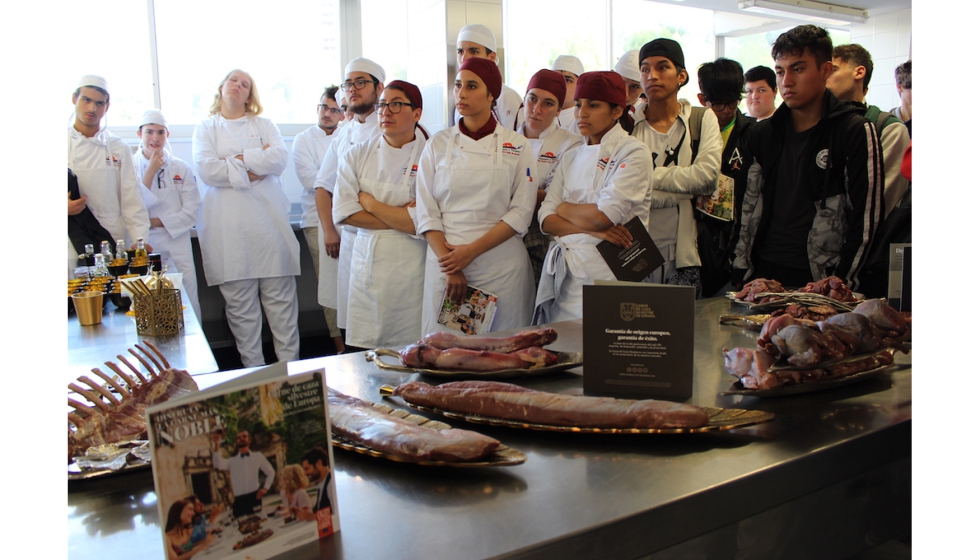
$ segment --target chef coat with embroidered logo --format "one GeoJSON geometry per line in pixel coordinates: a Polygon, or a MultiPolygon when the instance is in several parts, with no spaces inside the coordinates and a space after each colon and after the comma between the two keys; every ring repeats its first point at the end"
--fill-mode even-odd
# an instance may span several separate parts
{"type": "Polygon", "coordinates": [[[68,125],[67,137],[68,141],[67,165],[77,176],[80,194],[86,196],[86,205],[93,213],[100,223],[112,236],[112,240],[125,239],[128,247],[140,237],[148,238],[149,217],[139,191],[139,182],[134,171],[131,148],[122,140],[103,128],[89,139],[72,126],[68,125]]]}
{"type": "MultiPolygon", "coordinates": [[[[495,331],[530,325],[534,291],[530,261],[521,238],[526,232],[535,206],[537,185],[534,176],[533,150],[525,137],[498,124],[492,133],[477,141],[461,133],[458,125],[432,136],[423,153],[418,180],[417,225],[419,236],[432,229],[444,232],[447,242],[452,245],[467,244],[480,238],[502,220],[517,233],[500,245],[475,258],[463,271],[468,284],[497,295],[499,299],[496,316],[490,330],[495,331]]],[[[423,333],[449,329],[436,323],[446,285],[446,275],[441,272],[437,256],[431,249],[427,249],[422,324],[423,333]]]]}
{"type": "MultiPolygon", "coordinates": [[[[149,188],[141,184],[139,190],[150,217],[160,219],[164,227],[150,228],[148,240],[155,252],[160,253],[162,258],[172,262],[178,272],[182,273],[182,284],[195,311],[200,319],[200,309],[197,293],[196,273],[191,245],[190,231],[197,222],[201,199],[196,179],[190,166],[182,160],[173,157],[169,150],[163,150],[164,162],[158,171],[149,188]]],[[[141,150],[134,157],[136,177],[144,177],[150,161],[141,150]]]]}
{"type": "MultiPolygon", "coordinates": [[[[602,138],[599,144],[578,146],[564,154],[538,213],[539,222],[557,213],[558,206],[563,202],[575,204],[595,204],[613,224],[623,224],[638,216],[645,227],[649,227],[650,204],[652,193],[652,165],[648,151],[644,145],[627,134],[617,122],[602,138]]],[[[598,280],[616,280],[615,276],[596,248],[601,240],[587,233],[577,233],[554,238],[545,259],[544,268],[537,292],[535,321],[542,323],[582,318],[582,286],[598,280]]]]}
{"type": "MultiPolygon", "coordinates": [[[[346,342],[354,347],[369,348],[385,347],[396,348],[421,340],[421,320],[426,248],[426,240],[392,229],[379,230],[356,228],[352,249],[347,306],[347,322],[346,342]]],[[[419,163],[426,140],[421,131],[417,128],[415,140],[399,148],[391,147],[383,136],[354,146],[347,151],[339,167],[333,202],[333,219],[336,224],[365,209],[358,202],[359,192],[368,193],[381,203],[401,207],[416,199],[416,183],[419,163]]],[[[408,208],[414,222],[415,208],[408,208]]]]}

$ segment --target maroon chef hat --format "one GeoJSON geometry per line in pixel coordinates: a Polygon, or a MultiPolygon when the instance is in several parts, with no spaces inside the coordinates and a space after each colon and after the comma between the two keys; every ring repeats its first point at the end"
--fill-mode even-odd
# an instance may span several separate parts
{"type": "Polygon", "coordinates": [[[576,99],[584,99],[604,101],[622,107],[626,106],[626,94],[625,83],[618,73],[611,71],[594,71],[585,73],[579,76],[574,95],[576,99]]]}
{"type": "Polygon", "coordinates": [[[542,89],[552,94],[557,98],[559,105],[564,103],[566,92],[566,83],[563,75],[559,72],[547,69],[542,69],[535,73],[530,80],[527,87],[527,91],[537,88],[542,89]]]}
{"type": "Polygon", "coordinates": [[[412,109],[422,109],[423,97],[418,87],[408,82],[400,80],[393,80],[385,86],[386,89],[391,88],[398,89],[404,93],[412,104],[412,109]]]}
{"type": "Polygon", "coordinates": [[[495,100],[500,98],[502,83],[502,78],[496,63],[488,59],[472,57],[463,62],[460,66],[459,71],[468,70],[476,74],[484,83],[495,100]]]}

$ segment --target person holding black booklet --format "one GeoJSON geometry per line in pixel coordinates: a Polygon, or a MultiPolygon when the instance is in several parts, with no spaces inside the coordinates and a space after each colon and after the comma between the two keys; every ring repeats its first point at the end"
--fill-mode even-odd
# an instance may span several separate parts
{"type": "Polygon", "coordinates": [[[542,231],[555,237],[546,256],[535,302],[535,325],[582,317],[582,286],[598,280],[616,280],[615,275],[597,248],[600,242],[607,241],[619,247],[628,247],[634,238],[624,225],[636,216],[647,229],[652,190],[653,164],[646,147],[638,140],[628,135],[618,122],[626,106],[625,83],[616,72],[603,71],[581,74],[575,88],[575,110],[579,134],[587,138],[588,144],[569,149],[559,164],[538,214],[542,231]]]}

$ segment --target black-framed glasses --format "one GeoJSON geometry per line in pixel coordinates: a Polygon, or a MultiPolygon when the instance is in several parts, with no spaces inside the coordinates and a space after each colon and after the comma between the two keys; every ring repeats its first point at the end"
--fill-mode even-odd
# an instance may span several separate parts
{"type": "Polygon", "coordinates": [[[374,107],[375,111],[380,114],[387,108],[392,114],[396,114],[402,111],[403,107],[407,107],[412,108],[412,103],[407,102],[394,101],[396,102],[385,103],[383,102],[375,104],[374,107]]]}
{"type": "Polygon", "coordinates": [[[348,81],[341,84],[341,89],[345,92],[349,92],[352,88],[358,90],[362,90],[368,83],[375,84],[379,83],[375,80],[358,79],[353,81],[348,81]]]}
{"type": "Polygon", "coordinates": [[[325,104],[318,104],[316,110],[321,111],[325,110],[337,115],[343,114],[344,111],[340,108],[335,108],[325,104]]]}

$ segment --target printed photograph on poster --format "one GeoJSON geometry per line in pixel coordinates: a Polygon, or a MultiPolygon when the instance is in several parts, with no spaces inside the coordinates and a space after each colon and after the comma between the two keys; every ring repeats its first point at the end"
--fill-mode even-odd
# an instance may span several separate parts
{"type": "Polygon", "coordinates": [[[191,552],[194,558],[246,557],[257,558],[278,554],[287,549],[332,534],[338,525],[329,446],[329,428],[323,373],[319,371],[287,377],[249,387],[237,387],[216,395],[212,390],[191,401],[182,398],[176,405],[156,407],[147,415],[151,432],[152,462],[167,558],[180,558],[191,552]]]}
{"type": "Polygon", "coordinates": [[[489,332],[496,312],[498,297],[494,294],[482,289],[469,285],[462,303],[458,304],[444,294],[442,306],[438,320],[438,323],[468,335],[480,335],[489,332]]]}

